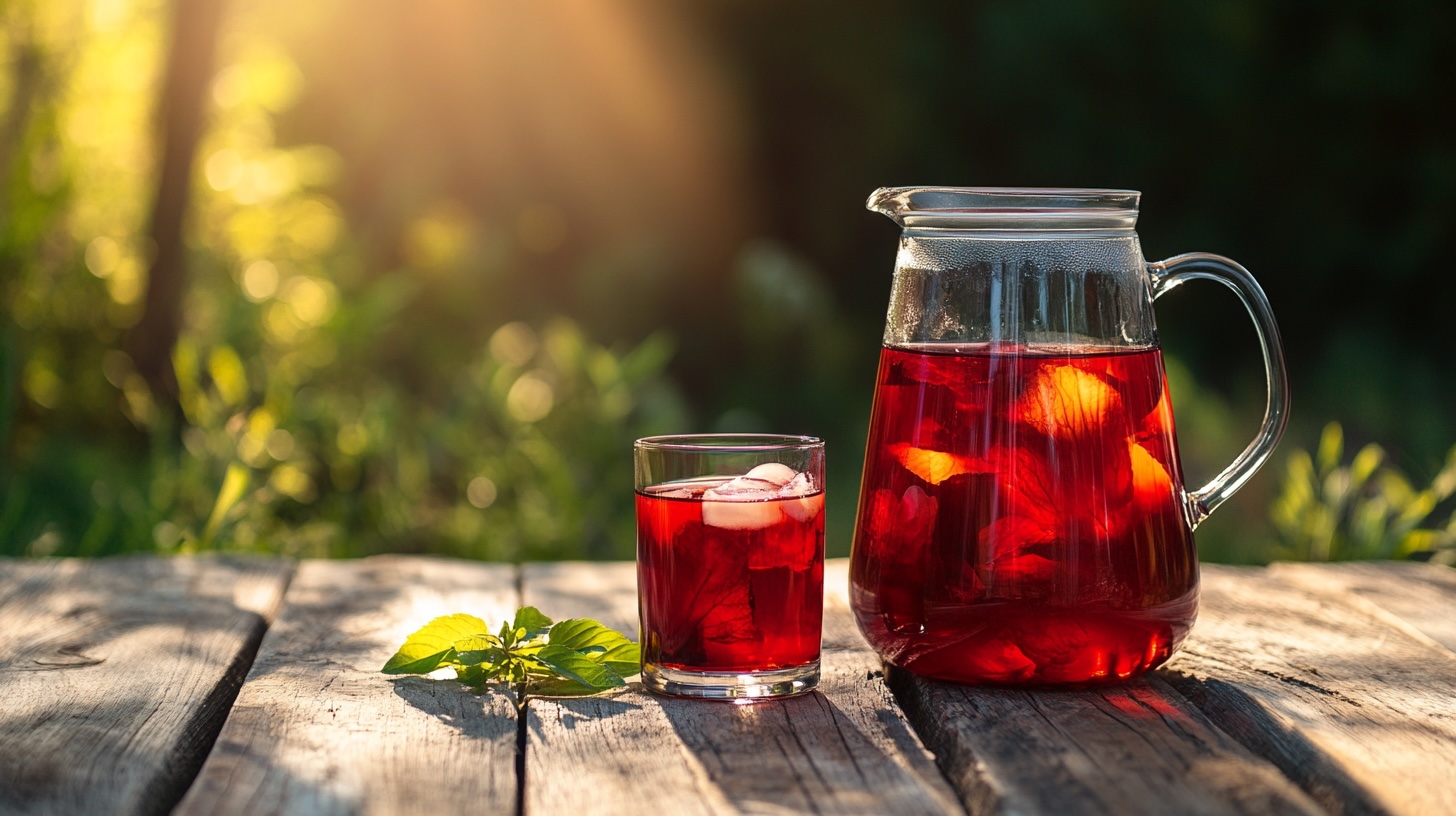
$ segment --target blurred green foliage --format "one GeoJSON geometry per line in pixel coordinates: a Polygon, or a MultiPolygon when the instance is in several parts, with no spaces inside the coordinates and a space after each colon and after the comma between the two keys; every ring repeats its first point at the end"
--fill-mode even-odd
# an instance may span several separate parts
{"type": "Polygon", "coordinates": [[[93,555],[132,550],[184,552],[221,548],[301,555],[351,555],[404,550],[506,560],[629,557],[634,549],[627,454],[634,437],[682,428],[684,403],[664,372],[674,344],[663,332],[613,349],[592,341],[572,319],[484,323],[473,305],[493,295],[465,267],[459,230],[446,219],[421,218],[413,234],[410,257],[394,269],[365,270],[354,235],[328,192],[339,160],[324,146],[277,146],[273,118],[297,98],[298,71],[261,31],[236,41],[213,89],[212,128],[203,141],[188,242],[193,277],[185,306],[183,335],[173,355],[180,415],[156,403],[120,345],[137,316],[148,251],[142,230],[150,176],[144,149],[158,57],[157,4],[119,5],[121,17],[100,23],[64,6],[10,4],[11,102],[32,69],[70,92],[26,98],[0,242],[6,311],[16,324],[0,346],[0,425],[7,451],[0,470],[0,554],[93,555]],[[115,74],[130,59],[139,76],[115,74]],[[113,127],[103,138],[91,130],[104,122],[113,127]]]}
{"type": "Polygon", "coordinates": [[[1271,507],[1271,516],[1282,541],[1279,557],[1315,561],[1404,558],[1415,555],[1456,564],[1456,512],[1449,512],[1446,521],[1439,521],[1437,509],[1456,492],[1456,446],[1449,451],[1445,464],[1424,488],[1415,487],[1409,477],[1387,463],[1386,453],[1377,443],[1366,444],[1348,462],[1344,462],[1344,433],[1338,422],[1326,425],[1314,455],[1298,449],[1287,458],[1282,489],[1271,507]]]}
{"type": "MultiPolygon", "coordinates": [[[[621,462],[634,437],[676,427],[681,421],[677,396],[659,376],[672,345],[658,336],[620,355],[588,341],[575,325],[562,319],[537,331],[522,323],[505,324],[429,399],[416,399],[363,365],[294,380],[244,362],[228,344],[201,350],[185,339],[175,357],[185,414],[180,438],[164,419],[143,421],[150,447],[143,457],[129,457],[124,450],[87,449],[69,439],[47,439],[28,469],[7,473],[0,528],[5,554],[99,554],[132,550],[187,552],[218,548],[305,556],[366,554],[385,551],[432,552],[499,560],[631,557],[634,544],[630,471],[621,462]]],[[[156,415],[141,391],[138,414],[156,415]]]]}

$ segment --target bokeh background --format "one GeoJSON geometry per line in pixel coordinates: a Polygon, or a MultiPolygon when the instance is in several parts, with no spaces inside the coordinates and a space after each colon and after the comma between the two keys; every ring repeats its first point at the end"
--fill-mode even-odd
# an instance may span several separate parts
{"type": "MultiPolygon", "coordinates": [[[[1456,5],[1442,2],[1181,2],[1038,0],[924,3],[415,0],[0,0],[0,554],[67,555],[219,549],[341,556],[408,550],[504,560],[632,556],[630,440],[654,432],[771,430],[820,434],[830,445],[830,553],[847,553],[897,228],[861,206],[873,188],[908,184],[1110,186],[1144,191],[1139,231],[1149,260],[1198,249],[1236,257],[1262,281],[1283,329],[1295,401],[1290,436],[1262,474],[1198,531],[1204,559],[1451,557],[1456,533],[1456,361],[1449,334],[1456,298],[1456,137],[1450,110],[1456,79],[1456,5]]],[[[1200,484],[1233,458],[1258,426],[1264,387],[1252,328],[1232,294],[1207,285],[1183,288],[1158,303],[1186,475],[1200,484]]]]}

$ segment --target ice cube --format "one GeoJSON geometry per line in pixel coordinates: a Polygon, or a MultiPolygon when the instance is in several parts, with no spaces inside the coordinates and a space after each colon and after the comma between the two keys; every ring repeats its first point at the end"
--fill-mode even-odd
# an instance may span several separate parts
{"type": "Polygon", "coordinates": [[[782,503],[785,514],[797,521],[804,522],[811,520],[821,512],[824,506],[824,494],[817,491],[812,479],[807,473],[799,473],[779,490],[779,496],[796,500],[782,503]]]}
{"type": "MultiPolygon", "coordinates": [[[[740,498],[723,500],[713,496],[713,491],[709,491],[703,496],[702,509],[703,524],[721,529],[748,530],[767,528],[779,522],[785,516],[781,502],[740,498]]],[[[773,498],[773,494],[768,494],[768,498],[773,498]]]]}
{"type": "Polygon", "coordinates": [[[780,487],[790,482],[800,475],[787,466],[780,463],[766,463],[753,468],[741,478],[766,481],[780,487]]]}
{"type": "Polygon", "coordinates": [[[824,493],[818,493],[783,503],[783,513],[797,521],[804,522],[814,519],[824,508],[824,493]]]}
{"type": "Polygon", "coordinates": [[[777,496],[778,487],[769,483],[738,477],[708,490],[704,492],[703,497],[705,501],[733,502],[738,501],[746,502],[757,501],[763,501],[777,496]]]}
{"type": "Polygon", "coordinates": [[[809,495],[815,491],[812,478],[806,473],[799,473],[781,487],[777,494],[782,497],[800,497],[809,495]]]}
{"type": "Polygon", "coordinates": [[[775,482],[755,477],[751,473],[730,480],[705,492],[703,498],[721,501],[763,501],[777,497],[786,482],[775,482]]]}
{"type": "Polygon", "coordinates": [[[703,495],[703,520],[706,525],[726,529],[761,529],[777,523],[784,516],[783,502],[772,501],[781,497],[781,491],[801,475],[781,463],[767,463],[755,467],[743,475],[708,490],[703,495]]]}

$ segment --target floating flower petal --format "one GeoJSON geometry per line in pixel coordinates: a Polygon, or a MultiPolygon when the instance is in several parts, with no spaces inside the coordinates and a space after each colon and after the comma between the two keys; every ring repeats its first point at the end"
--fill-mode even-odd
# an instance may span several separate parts
{"type": "Polygon", "coordinates": [[[1098,434],[1124,419],[1123,401],[1118,391],[1103,378],[1071,365],[1043,366],[1031,380],[1018,402],[1018,411],[1022,420],[1044,434],[1058,440],[1079,439],[1098,434]]]}
{"type": "Polygon", "coordinates": [[[993,471],[989,463],[974,457],[916,447],[905,444],[895,444],[889,448],[898,461],[909,471],[931,485],[938,485],[951,477],[968,473],[989,473],[993,471]]]}

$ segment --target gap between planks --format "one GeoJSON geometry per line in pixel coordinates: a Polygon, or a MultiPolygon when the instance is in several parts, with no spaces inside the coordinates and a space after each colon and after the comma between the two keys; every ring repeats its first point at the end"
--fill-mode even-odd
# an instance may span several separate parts
{"type": "Polygon", "coordinates": [[[410,676],[387,679],[378,670],[406,637],[433,618],[464,610],[493,621],[510,615],[518,601],[513,567],[417,556],[379,556],[353,561],[302,561],[276,622],[269,630],[241,692],[206,764],[176,810],[177,815],[266,813],[379,814],[452,811],[514,811],[517,798],[515,763],[517,737],[512,704],[499,695],[478,696],[457,683],[410,676]]]}
{"type": "Polygon", "coordinates": [[[225,721],[292,574],[292,564],[278,560],[206,556],[166,558],[123,556],[98,559],[0,560],[0,616],[6,624],[0,643],[0,697],[5,703],[0,730],[0,810],[9,813],[166,813],[188,790],[225,721]]]}
{"type": "MultiPolygon", "coordinates": [[[[1038,753],[1035,739],[1008,744],[999,756],[988,734],[975,732],[1023,715],[1029,704],[1055,731],[1062,730],[1048,717],[1074,723],[1084,718],[1082,705],[1067,696],[1050,695],[1038,702],[1001,701],[998,693],[931,690],[931,685],[917,680],[896,684],[897,694],[914,716],[915,728],[886,742],[883,734],[876,737],[844,710],[827,709],[816,714],[795,700],[776,705],[785,709],[798,704],[801,714],[826,718],[844,735],[840,720],[851,723],[861,738],[826,755],[824,745],[792,745],[798,734],[788,720],[778,730],[789,743],[777,743],[783,756],[760,768],[760,773],[735,782],[733,776],[756,759],[731,750],[746,738],[770,733],[757,726],[737,735],[734,725],[677,722],[662,713],[682,703],[679,713],[690,718],[713,714],[710,705],[620,694],[566,701],[536,699],[513,729],[515,780],[511,808],[518,814],[550,813],[563,803],[563,783],[585,798],[578,804],[593,812],[611,812],[612,775],[635,784],[622,809],[639,812],[657,796],[681,806],[696,805],[701,813],[730,813],[795,803],[798,809],[868,813],[885,803],[836,795],[836,784],[855,773],[856,750],[873,754],[877,745],[895,743],[895,750],[910,758],[897,760],[899,768],[888,771],[892,792],[929,791],[922,804],[899,812],[961,812],[956,797],[976,811],[1013,812],[1032,802],[1045,803],[1046,777],[1034,773],[1018,778],[1017,764],[1038,753]],[[586,758],[566,755],[553,788],[550,768],[553,757],[542,750],[553,728],[560,732],[576,729],[580,744],[589,731],[597,739],[637,740],[661,746],[660,753],[594,768],[586,758]],[[918,740],[922,737],[936,747],[942,771],[923,773],[927,755],[918,740]],[[965,704],[996,709],[962,717],[945,716],[965,704]],[[944,778],[950,778],[961,794],[944,794],[944,778]],[[948,743],[944,739],[947,729],[959,735],[948,743]]],[[[1174,703],[1179,731],[1200,720],[1210,727],[1184,748],[1177,747],[1179,739],[1163,742],[1161,753],[1178,763],[1188,761],[1207,769],[1201,778],[1195,774],[1193,788],[1212,795],[1202,801],[1224,800],[1227,808],[1213,808],[1218,812],[1311,811],[1310,794],[1320,805],[1341,812],[1358,812],[1384,799],[1358,798],[1340,808],[1337,803],[1363,785],[1324,787],[1329,781],[1319,763],[1313,763],[1314,778],[1272,755],[1274,747],[1260,743],[1238,727],[1250,714],[1231,707],[1229,694],[1239,703],[1257,702],[1258,716],[1291,725],[1291,714],[1276,691],[1290,685],[1287,678],[1272,676],[1276,669],[1250,661],[1248,631],[1232,636],[1227,624],[1246,625],[1238,613],[1229,618],[1224,612],[1239,603],[1230,592],[1243,579],[1243,571],[1215,567],[1208,588],[1206,614],[1186,655],[1148,681],[1150,687],[1126,687],[1086,702],[1102,714],[1121,720],[1125,712],[1174,703]],[[1222,660],[1210,665],[1200,644],[1226,656],[1235,653],[1247,662],[1231,675],[1222,660]],[[1250,771],[1261,780],[1256,792],[1240,785],[1250,771]],[[1263,764],[1272,760],[1284,775],[1263,764]],[[1292,777],[1305,791],[1291,786],[1287,777],[1292,777]],[[1221,732],[1227,732],[1237,741],[1233,745],[1221,732]],[[1204,753],[1212,746],[1214,755],[1204,753]]],[[[571,583],[570,592],[537,580],[542,575],[576,568],[601,577],[613,568],[609,565],[539,565],[509,566],[508,602],[500,612],[506,616],[516,606],[532,602],[554,617],[596,617],[615,628],[635,630],[635,610],[630,607],[634,590],[571,583]]],[[[1346,743],[1315,733],[1312,758],[1335,756],[1342,776],[1349,773],[1349,763],[1363,758],[1346,743]]],[[[837,631],[830,621],[839,619],[826,614],[826,659],[840,647],[865,648],[849,622],[849,635],[837,631]]],[[[885,695],[884,703],[904,723],[897,704],[870,670],[862,674],[864,689],[885,695]]],[[[1266,596],[1277,595],[1273,571],[1248,582],[1266,596]]],[[[1066,735],[1049,732],[1044,748],[1053,749],[1066,735]]],[[[462,606],[439,612],[483,611],[462,606]]],[[[1174,801],[1148,798],[1150,806],[1174,801]]],[[[407,623],[415,628],[424,623],[424,618],[407,623]]],[[[1431,640],[1441,635],[1431,628],[1431,640]]],[[[563,738],[555,748],[570,744],[563,738]]],[[[860,713],[874,713],[866,705],[860,713]]],[[[1089,805],[1099,797],[1083,799],[1089,805]]],[[[1050,756],[1066,749],[1049,750],[1050,756]]]]}
{"type": "MultiPolygon", "coordinates": [[[[827,563],[822,678],[818,691],[795,698],[744,705],[664,698],[643,692],[639,681],[628,691],[600,697],[534,701],[529,710],[525,813],[531,816],[563,812],[724,814],[774,812],[865,814],[964,814],[964,810],[880,678],[879,662],[854,627],[847,604],[847,563],[841,560],[827,563]]],[[[630,562],[596,564],[534,564],[526,566],[523,601],[555,617],[593,617],[614,628],[632,631],[637,625],[635,571],[630,562]]]]}
{"type": "MultiPolygon", "coordinates": [[[[567,700],[533,699],[520,719],[502,694],[474,695],[452,681],[405,678],[393,681],[413,694],[411,706],[380,694],[377,668],[406,635],[435,616],[464,610],[495,624],[521,604],[535,604],[554,618],[592,617],[635,634],[635,571],[630,562],[510,566],[428,559],[379,557],[356,562],[304,562],[208,762],[177,810],[178,815],[278,812],[379,813],[480,807],[533,815],[561,812],[564,796],[578,813],[637,813],[654,800],[669,812],[738,813],[776,809],[828,813],[960,814],[965,812],[878,676],[878,662],[854,630],[841,592],[828,593],[824,679],[818,693],[790,700],[745,706],[661,699],[634,687],[625,693],[567,700]],[[462,777],[443,768],[471,766],[507,771],[472,797],[453,784],[439,791],[425,780],[462,777]],[[446,711],[443,724],[425,713],[446,711]],[[486,739],[457,739],[491,730],[486,739]],[[345,717],[364,731],[341,727],[345,717]]],[[[841,564],[830,582],[846,583],[841,564]]]]}

